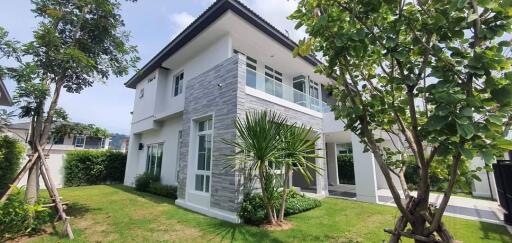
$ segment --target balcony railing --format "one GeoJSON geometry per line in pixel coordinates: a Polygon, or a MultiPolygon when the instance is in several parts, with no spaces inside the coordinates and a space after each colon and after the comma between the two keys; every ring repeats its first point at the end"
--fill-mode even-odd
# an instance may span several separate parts
{"type": "Polygon", "coordinates": [[[248,68],[246,70],[246,85],[252,88],[265,92],[274,96],[305,107],[318,112],[324,113],[330,110],[329,106],[324,102],[305,93],[295,89],[294,88],[265,75],[248,68]]]}

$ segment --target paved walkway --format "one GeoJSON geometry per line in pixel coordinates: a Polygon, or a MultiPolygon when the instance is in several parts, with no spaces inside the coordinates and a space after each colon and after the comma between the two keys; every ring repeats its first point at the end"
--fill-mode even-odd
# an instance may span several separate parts
{"type": "MultiPolygon", "coordinates": [[[[447,215],[469,219],[499,224],[503,224],[503,211],[497,202],[488,200],[469,198],[464,197],[452,196],[448,204],[445,215],[447,215]]],[[[339,197],[353,199],[357,197],[355,185],[342,185],[329,186],[329,195],[333,197],[339,197]]],[[[377,193],[378,195],[378,203],[386,205],[396,206],[389,190],[385,189],[379,189],[377,193]]],[[[432,193],[430,197],[430,202],[439,205],[442,199],[442,194],[432,193]]],[[[411,193],[415,195],[415,192],[411,193]]]]}
{"type": "MultiPolygon", "coordinates": [[[[503,210],[496,201],[478,199],[454,196],[451,196],[446,211],[446,215],[476,220],[493,223],[503,224],[503,210]]],[[[395,205],[393,199],[389,190],[381,189],[378,192],[378,197],[379,203],[384,204],[395,205]]],[[[430,197],[430,202],[434,204],[439,205],[443,197],[443,194],[432,193],[430,197]]]]}

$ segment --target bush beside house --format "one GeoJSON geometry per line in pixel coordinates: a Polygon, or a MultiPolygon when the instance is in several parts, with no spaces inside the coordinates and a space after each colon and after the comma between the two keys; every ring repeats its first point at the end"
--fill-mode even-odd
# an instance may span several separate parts
{"type": "Polygon", "coordinates": [[[77,151],[73,151],[66,154],[64,162],[64,186],[78,186],[111,183],[123,183],[126,163],[126,155],[121,152],[106,150],[99,151],[95,150],[81,150],[77,151]]]}
{"type": "MultiPolygon", "coordinates": [[[[254,193],[250,194],[245,195],[240,209],[237,215],[242,219],[244,223],[251,225],[260,225],[264,223],[267,217],[266,212],[261,193],[254,193]]],[[[287,203],[285,209],[285,216],[289,216],[310,210],[317,207],[321,207],[321,201],[317,199],[308,197],[303,194],[297,192],[292,189],[287,195],[287,203]]]]}
{"type": "Polygon", "coordinates": [[[0,192],[6,189],[9,184],[19,171],[21,163],[25,150],[25,148],[23,144],[17,140],[6,135],[0,135],[0,192]]]}
{"type": "Polygon", "coordinates": [[[144,173],[139,175],[135,178],[135,187],[137,191],[145,192],[166,197],[173,199],[177,199],[177,187],[172,185],[164,185],[160,183],[160,177],[152,175],[148,173],[144,173]]]}

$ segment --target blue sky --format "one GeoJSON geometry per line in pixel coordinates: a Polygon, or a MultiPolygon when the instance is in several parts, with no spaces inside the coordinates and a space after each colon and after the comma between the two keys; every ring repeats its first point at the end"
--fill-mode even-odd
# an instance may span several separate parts
{"type": "MultiPolygon", "coordinates": [[[[138,46],[139,54],[142,60],[137,67],[141,67],[190,23],[211,4],[214,0],[140,0],[136,3],[124,2],[121,13],[126,23],[126,29],[130,31],[132,36],[131,43],[138,46]]],[[[123,83],[131,77],[132,72],[129,76],[118,78],[112,78],[105,83],[98,83],[79,94],[64,94],[60,100],[60,104],[69,114],[72,121],[87,123],[93,123],[110,131],[129,134],[131,118],[130,112],[133,105],[134,91],[124,87],[123,83]]],[[[30,10],[32,6],[29,0],[18,0],[14,1],[3,1],[0,10],[0,25],[9,31],[11,37],[23,42],[30,41],[37,22],[30,10]]],[[[282,31],[287,30],[293,40],[297,40],[305,35],[302,29],[296,32],[293,28],[294,24],[285,18],[295,9],[297,3],[292,0],[243,0],[244,3],[282,31]]],[[[15,88],[15,83],[11,80],[5,80],[6,85],[12,94],[15,88]]]]}

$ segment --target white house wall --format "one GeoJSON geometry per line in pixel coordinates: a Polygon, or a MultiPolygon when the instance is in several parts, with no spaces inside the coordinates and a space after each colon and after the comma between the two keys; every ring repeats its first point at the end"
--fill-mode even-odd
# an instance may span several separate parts
{"type": "Polygon", "coordinates": [[[169,185],[177,185],[176,171],[178,158],[177,156],[179,133],[182,127],[182,117],[174,117],[163,122],[160,129],[146,132],[143,133],[138,136],[132,136],[131,139],[129,152],[127,161],[127,165],[124,184],[134,186],[134,178],[138,175],[144,173],[146,165],[147,145],[157,143],[163,143],[163,149],[161,173],[161,183],[169,185]],[[142,143],[144,147],[142,150],[138,150],[139,143],[142,143]]]}

